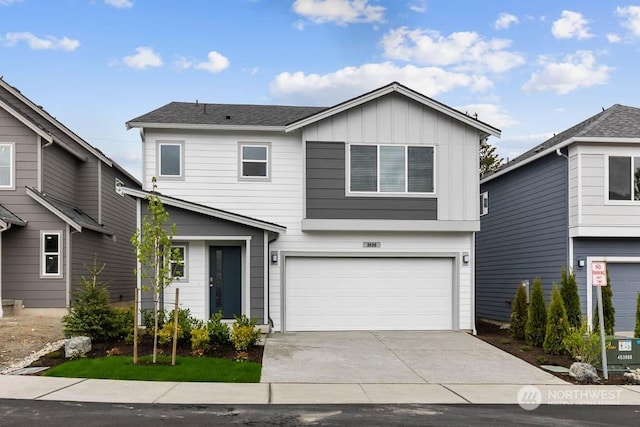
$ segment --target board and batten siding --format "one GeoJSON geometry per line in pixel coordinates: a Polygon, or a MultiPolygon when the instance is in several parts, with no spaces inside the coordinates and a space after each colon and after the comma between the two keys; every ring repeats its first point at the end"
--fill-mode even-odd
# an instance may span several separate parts
{"type": "Polygon", "coordinates": [[[540,277],[548,301],[553,281],[559,283],[562,265],[568,265],[568,221],[567,160],[554,153],[483,184],[480,191],[489,193],[489,213],[481,217],[481,231],[476,234],[476,313],[478,317],[508,321],[510,317],[511,304],[521,280],[528,280],[532,287],[535,277],[540,277]]]}
{"type": "MultiPolygon", "coordinates": [[[[179,236],[227,236],[231,237],[240,236],[250,236],[250,304],[251,308],[250,317],[264,320],[264,288],[265,284],[264,271],[264,233],[263,229],[258,229],[169,206],[165,206],[170,216],[169,222],[176,224],[175,244],[187,243],[188,247],[188,253],[187,278],[173,283],[165,292],[165,301],[173,300],[174,288],[180,287],[181,295],[184,287],[188,292],[181,300],[184,306],[195,309],[194,315],[204,320],[209,318],[208,310],[209,285],[207,275],[209,268],[207,264],[209,247],[221,241],[229,245],[233,244],[244,245],[244,240],[227,241],[223,238],[209,241],[197,240],[193,241],[180,239],[179,236]],[[194,256],[195,263],[190,259],[194,256]]],[[[146,208],[143,208],[143,214],[146,214],[146,208]]]]}
{"type": "Polygon", "coordinates": [[[437,201],[435,197],[345,197],[345,144],[333,142],[314,142],[306,141],[306,218],[319,219],[379,219],[402,220],[437,220],[437,201]]]}
{"type": "Polygon", "coordinates": [[[635,228],[640,227],[640,203],[609,201],[607,184],[608,180],[608,155],[615,156],[640,156],[640,150],[624,146],[587,144],[572,146],[570,150],[571,167],[575,166],[579,174],[574,183],[572,175],[571,188],[575,187],[578,198],[570,213],[571,227],[588,227],[635,228]]]}
{"type": "Polygon", "coordinates": [[[410,99],[397,94],[390,94],[369,102],[305,127],[302,134],[303,141],[386,144],[422,144],[435,146],[435,154],[437,213],[437,220],[477,221],[479,210],[477,201],[479,132],[475,129],[410,99]]]}
{"type": "Polygon", "coordinates": [[[64,150],[56,144],[54,144],[42,149],[43,184],[42,191],[43,193],[70,204],[76,205],[78,182],[77,182],[79,163],[80,161],[64,150]]]}

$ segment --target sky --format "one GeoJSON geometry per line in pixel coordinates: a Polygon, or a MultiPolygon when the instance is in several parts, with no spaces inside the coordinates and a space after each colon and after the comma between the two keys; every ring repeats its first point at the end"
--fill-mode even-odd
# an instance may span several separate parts
{"type": "Polygon", "coordinates": [[[141,144],[138,129],[126,131],[125,122],[173,101],[220,103],[329,106],[396,81],[503,130],[501,139],[490,138],[502,157],[511,159],[533,146],[616,103],[640,107],[640,1],[455,0],[0,0],[0,76],[37,104],[139,178],[141,174],[141,144]]]}

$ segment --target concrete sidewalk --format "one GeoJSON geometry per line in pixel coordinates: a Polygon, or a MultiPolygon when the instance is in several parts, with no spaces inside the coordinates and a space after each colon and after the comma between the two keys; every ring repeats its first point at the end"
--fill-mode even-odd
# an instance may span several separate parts
{"type": "Polygon", "coordinates": [[[525,386],[518,384],[300,384],[274,383],[233,384],[225,383],[194,383],[81,379],[1,375],[0,380],[0,399],[21,399],[90,402],[125,403],[188,404],[389,404],[518,404],[518,397],[536,395],[543,404],[581,404],[640,405],[640,386],[580,386],[568,384],[525,386]]]}

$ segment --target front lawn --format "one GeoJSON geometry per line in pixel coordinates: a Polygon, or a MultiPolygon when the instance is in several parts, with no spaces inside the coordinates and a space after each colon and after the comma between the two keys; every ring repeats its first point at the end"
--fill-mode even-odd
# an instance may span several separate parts
{"type": "Polygon", "coordinates": [[[194,382],[219,382],[256,383],[260,381],[261,369],[261,364],[252,362],[237,362],[232,360],[208,357],[177,357],[175,366],[170,366],[171,356],[158,356],[158,364],[152,365],[150,356],[139,358],[138,365],[132,365],[132,357],[122,356],[109,356],[94,358],[83,358],[69,361],[54,367],[44,373],[45,376],[79,378],[130,380],[167,381],[194,382]]]}

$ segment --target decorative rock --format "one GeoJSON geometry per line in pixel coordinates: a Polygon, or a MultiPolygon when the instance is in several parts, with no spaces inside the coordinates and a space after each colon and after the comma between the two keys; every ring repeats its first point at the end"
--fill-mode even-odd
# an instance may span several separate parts
{"type": "Polygon", "coordinates": [[[582,383],[596,383],[600,381],[596,368],[590,364],[578,362],[574,362],[570,367],[569,374],[571,377],[582,383]]]}
{"type": "Polygon", "coordinates": [[[0,368],[0,375],[9,374],[14,371],[27,367],[35,361],[41,357],[46,355],[54,351],[60,350],[63,346],[65,344],[65,340],[61,340],[46,344],[41,350],[34,352],[22,360],[18,361],[14,363],[8,367],[0,368]]]}
{"type": "Polygon", "coordinates": [[[86,336],[78,336],[69,339],[65,341],[65,358],[70,358],[82,356],[91,350],[91,338],[86,336]]]}
{"type": "Polygon", "coordinates": [[[640,385],[640,369],[634,369],[629,372],[623,374],[625,378],[629,384],[638,385],[640,385]]]}

